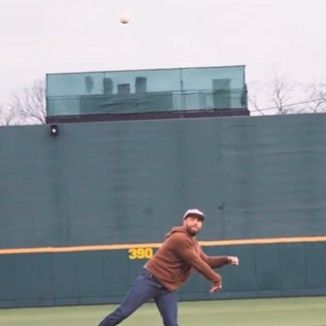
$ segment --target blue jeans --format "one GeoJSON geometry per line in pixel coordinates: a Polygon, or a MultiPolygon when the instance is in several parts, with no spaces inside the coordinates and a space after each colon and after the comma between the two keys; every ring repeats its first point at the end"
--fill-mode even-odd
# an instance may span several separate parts
{"type": "Polygon", "coordinates": [[[132,285],[129,292],[119,307],[114,311],[103,319],[99,325],[100,326],[111,326],[119,324],[136,310],[143,304],[153,298],[162,316],[164,326],[178,326],[177,321],[177,299],[175,293],[168,290],[158,282],[150,272],[143,267],[140,274],[132,285]]]}

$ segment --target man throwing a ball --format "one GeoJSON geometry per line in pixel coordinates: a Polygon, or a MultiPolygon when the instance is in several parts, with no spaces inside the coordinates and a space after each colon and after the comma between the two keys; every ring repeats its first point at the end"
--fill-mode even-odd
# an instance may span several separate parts
{"type": "Polygon", "coordinates": [[[111,326],[119,324],[136,310],[143,304],[153,298],[162,317],[164,326],[177,326],[177,299],[175,291],[183,285],[194,269],[213,283],[209,292],[218,292],[222,287],[222,277],[213,269],[224,266],[225,264],[238,265],[239,261],[238,257],[232,256],[208,256],[203,252],[198,243],[196,237],[197,233],[201,230],[205,217],[204,213],[198,209],[189,209],[184,213],[182,226],[173,227],[166,236],[163,244],[153,257],[145,264],[138,277],[133,284],[129,292],[124,300],[118,308],[102,320],[99,326],[111,326]]]}

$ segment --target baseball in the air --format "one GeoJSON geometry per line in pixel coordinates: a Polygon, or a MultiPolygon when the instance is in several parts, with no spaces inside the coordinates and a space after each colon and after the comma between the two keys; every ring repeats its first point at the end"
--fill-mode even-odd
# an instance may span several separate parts
{"type": "Polygon", "coordinates": [[[120,22],[123,24],[128,24],[130,20],[130,14],[127,12],[125,12],[121,14],[120,18],[120,22]]]}

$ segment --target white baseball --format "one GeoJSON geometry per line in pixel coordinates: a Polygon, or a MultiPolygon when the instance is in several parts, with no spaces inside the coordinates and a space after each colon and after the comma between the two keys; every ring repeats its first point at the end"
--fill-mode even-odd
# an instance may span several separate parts
{"type": "Polygon", "coordinates": [[[127,12],[123,12],[125,13],[122,13],[120,17],[120,21],[122,24],[126,24],[129,23],[130,19],[131,18],[129,13],[127,12]]]}

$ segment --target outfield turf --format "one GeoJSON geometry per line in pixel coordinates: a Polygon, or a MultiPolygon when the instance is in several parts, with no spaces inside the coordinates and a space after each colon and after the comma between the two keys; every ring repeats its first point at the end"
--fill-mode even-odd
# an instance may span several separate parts
{"type": "MultiPolygon", "coordinates": [[[[215,325],[250,326],[326,326],[326,297],[303,297],[297,298],[259,299],[235,300],[230,300],[179,302],[179,322],[180,326],[211,326],[215,325]]],[[[116,306],[110,305],[102,305],[100,306],[78,306],[43,308],[0,309],[0,326],[72,326],[96,326],[103,317],[116,306]]],[[[159,315],[154,304],[149,303],[145,305],[125,321],[122,324],[126,326],[149,326],[162,325],[159,315]]]]}

